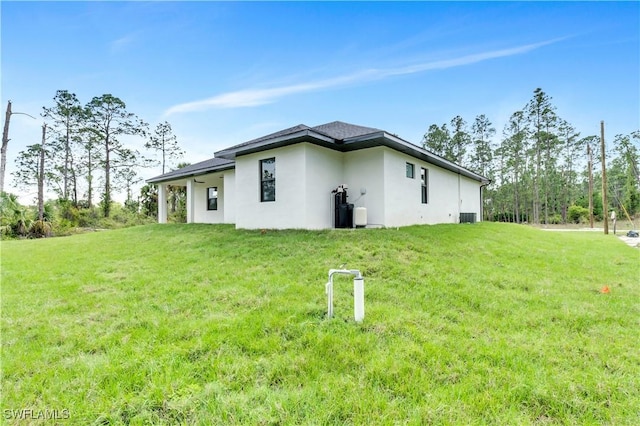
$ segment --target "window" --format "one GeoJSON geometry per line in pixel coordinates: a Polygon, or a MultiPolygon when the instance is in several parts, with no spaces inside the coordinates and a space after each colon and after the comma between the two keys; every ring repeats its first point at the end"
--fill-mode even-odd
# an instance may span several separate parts
{"type": "Polygon", "coordinates": [[[217,210],[217,204],[218,194],[217,187],[210,187],[208,188],[207,189],[207,210],[217,210]]]}
{"type": "Polygon", "coordinates": [[[408,178],[412,178],[412,180],[415,176],[414,169],[414,164],[406,162],[406,177],[408,178]]]}
{"type": "Polygon", "coordinates": [[[260,169],[261,191],[261,202],[275,201],[275,194],[276,190],[275,181],[275,158],[268,158],[260,161],[260,169]]]}
{"type": "Polygon", "coordinates": [[[428,170],[424,168],[421,168],[421,199],[423,204],[427,204],[428,202],[428,170]]]}

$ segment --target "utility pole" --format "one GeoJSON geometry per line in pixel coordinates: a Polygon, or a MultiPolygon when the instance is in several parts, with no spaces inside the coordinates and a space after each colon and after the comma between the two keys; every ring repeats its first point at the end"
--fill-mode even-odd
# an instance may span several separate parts
{"type": "Polygon", "coordinates": [[[18,114],[26,115],[36,120],[36,118],[26,113],[18,112],[12,112],[11,107],[11,102],[9,99],[7,107],[3,132],[0,159],[0,193],[4,192],[4,179],[5,175],[6,165],[7,148],[9,140],[9,127],[11,115],[18,114]]]}
{"type": "Polygon", "coordinates": [[[604,121],[601,121],[601,147],[602,179],[602,198],[604,226],[604,233],[608,235],[608,212],[607,191],[607,187],[605,153],[604,125],[604,121]]]}
{"type": "Polygon", "coordinates": [[[589,193],[589,214],[590,228],[594,229],[593,201],[593,153],[590,147],[590,144],[587,144],[588,163],[589,193]]]}

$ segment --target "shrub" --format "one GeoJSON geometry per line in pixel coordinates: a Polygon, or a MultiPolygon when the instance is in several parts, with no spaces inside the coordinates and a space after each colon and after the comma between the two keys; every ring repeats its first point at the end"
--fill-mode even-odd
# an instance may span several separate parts
{"type": "Polygon", "coordinates": [[[562,216],[559,214],[555,214],[549,217],[549,224],[562,224],[563,222],[562,216]]]}
{"type": "Polygon", "coordinates": [[[129,199],[125,201],[124,205],[124,209],[130,212],[130,213],[137,214],[139,211],[140,203],[134,200],[129,199]]]}
{"type": "Polygon", "coordinates": [[[568,210],[568,219],[573,223],[584,223],[588,219],[589,213],[589,209],[576,205],[571,205],[568,210]]]}
{"type": "Polygon", "coordinates": [[[58,200],[59,209],[59,213],[61,218],[66,220],[72,223],[77,223],[79,219],[79,212],[78,208],[73,205],[70,201],[66,200],[58,200]]]}
{"type": "Polygon", "coordinates": [[[50,237],[52,233],[52,228],[51,223],[47,222],[43,220],[35,220],[31,225],[29,229],[29,236],[32,238],[39,238],[50,237]]]}
{"type": "Polygon", "coordinates": [[[168,215],[167,221],[170,223],[186,223],[186,210],[177,210],[177,211],[168,215]]]}
{"type": "Polygon", "coordinates": [[[30,227],[31,221],[23,218],[18,218],[10,227],[11,231],[11,235],[16,236],[21,236],[23,237],[27,235],[30,227]]]}
{"type": "Polygon", "coordinates": [[[21,237],[26,236],[34,216],[34,212],[27,207],[20,205],[17,195],[3,192],[0,195],[0,227],[3,238],[21,237]]]}
{"type": "Polygon", "coordinates": [[[79,210],[78,220],[77,224],[81,227],[95,227],[98,223],[99,219],[99,215],[97,210],[95,207],[87,208],[83,208],[79,210]]]}

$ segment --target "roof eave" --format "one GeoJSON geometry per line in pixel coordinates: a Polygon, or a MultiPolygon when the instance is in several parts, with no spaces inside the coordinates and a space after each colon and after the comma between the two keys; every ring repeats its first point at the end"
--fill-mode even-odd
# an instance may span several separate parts
{"type": "Polygon", "coordinates": [[[161,183],[204,175],[216,172],[231,170],[235,168],[235,163],[232,162],[224,165],[198,170],[191,171],[184,174],[179,174],[167,176],[167,174],[154,177],[155,178],[148,179],[144,182],[151,184],[161,183]]]}
{"type": "MultiPolygon", "coordinates": [[[[308,142],[343,152],[378,146],[386,146],[411,156],[483,183],[490,183],[489,179],[454,163],[385,131],[380,131],[364,135],[337,140],[329,136],[310,129],[304,129],[296,132],[246,145],[214,152],[215,158],[234,160],[238,156],[282,147],[303,142],[308,142]]],[[[145,181],[149,183],[159,183],[216,172],[235,168],[234,162],[221,166],[169,176],[162,175],[145,181]]]]}
{"type": "Polygon", "coordinates": [[[345,139],[343,145],[345,151],[360,149],[367,146],[383,145],[392,148],[416,158],[421,159],[427,162],[478,181],[487,183],[491,181],[485,177],[480,175],[441,157],[422,148],[384,131],[371,134],[345,139]]]}
{"type": "Polygon", "coordinates": [[[286,135],[258,142],[248,145],[230,149],[222,150],[214,153],[214,157],[233,160],[240,155],[245,155],[253,153],[281,147],[301,142],[307,141],[327,146],[330,146],[336,143],[336,140],[320,133],[308,129],[286,135]]]}

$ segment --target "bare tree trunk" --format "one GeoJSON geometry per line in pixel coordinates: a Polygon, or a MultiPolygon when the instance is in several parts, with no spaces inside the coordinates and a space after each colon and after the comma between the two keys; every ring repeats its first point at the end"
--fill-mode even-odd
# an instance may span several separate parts
{"type": "Polygon", "coordinates": [[[568,206],[570,202],[570,191],[569,187],[570,187],[569,177],[566,177],[565,181],[566,181],[564,185],[563,190],[561,210],[562,223],[564,224],[567,223],[567,214],[568,206]]]}
{"type": "Polygon", "coordinates": [[[12,114],[11,107],[11,101],[8,101],[3,132],[2,141],[1,151],[0,174],[0,193],[4,191],[4,181],[6,165],[7,148],[9,139],[8,136],[10,120],[12,114]]]}
{"type": "Polygon", "coordinates": [[[609,234],[608,223],[608,207],[607,192],[608,188],[607,183],[606,169],[605,150],[605,138],[604,121],[601,121],[601,135],[600,140],[601,146],[602,180],[602,208],[604,224],[604,234],[609,234]]]}
{"type": "Polygon", "coordinates": [[[87,177],[88,191],[87,196],[88,200],[88,208],[92,208],[92,204],[93,192],[92,193],[93,185],[92,187],[93,180],[93,174],[92,176],[93,171],[91,155],[91,151],[89,149],[88,156],[88,164],[87,177]]]}
{"type": "Polygon", "coordinates": [[[103,211],[106,218],[110,216],[111,193],[110,174],[111,167],[110,160],[110,156],[111,148],[109,142],[109,136],[108,132],[105,136],[105,176],[104,199],[103,211]]]}
{"type": "Polygon", "coordinates": [[[165,136],[163,133],[162,138],[162,173],[165,174],[165,163],[166,161],[165,156],[166,158],[165,151],[165,136]]]}
{"type": "Polygon", "coordinates": [[[73,161],[73,156],[71,157],[70,168],[70,179],[71,183],[72,201],[73,206],[77,207],[78,205],[77,186],[77,176],[75,168],[75,165],[73,161]]]}
{"type": "Polygon", "coordinates": [[[545,205],[544,210],[544,223],[549,225],[549,203],[550,205],[549,194],[550,189],[549,174],[550,174],[549,167],[551,154],[550,153],[550,145],[549,147],[550,142],[547,135],[546,148],[545,168],[544,177],[544,201],[545,205]]]}
{"type": "Polygon", "coordinates": [[[519,201],[518,186],[518,177],[517,168],[514,173],[514,191],[515,205],[514,203],[515,221],[516,223],[520,223],[519,201]]]}
{"type": "Polygon", "coordinates": [[[93,205],[93,168],[94,170],[93,161],[92,150],[93,146],[90,140],[83,148],[86,149],[86,164],[85,162],[86,170],[86,175],[85,179],[88,187],[86,195],[88,205],[86,206],[90,209],[93,205]]]}
{"type": "Polygon", "coordinates": [[[67,117],[66,127],[65,150],[65,158],[63,176],[63,199],[68,200],[69,198],[69,176],[70,165],[69,167],[70,159],[70,145],[69,147],[70,139],[70,135],[69,122],[67,117]]]}
{"type": "Polygon", "coordinates": [[[534,187],[533,202],[533,220],[535,224],[540,224],[540,205],[539,186],[539,182],[541,166],[541,155],[539,145],[536,148],[536,163],[535,174],[533,183],[534,187]]]}
{"type": "Polygon", "coordinates": [[[40,159],[38,175],[38,216],[40,221],[44,221],[44,174],[45,152],[45,148],[46,132],[47,126],[45,122],[42,127],[42,139],[40,149],[40,159]]]}
{"type": "Polygon", "coordinates": [[[592,174],[593,164],[592,152],[590,146],[591,145],[587,145],[588,161],[588,166],[589,188],[589,214],[590,228],[594,228],[593,200],[593,184],[594,186],[593,177],[593,172],[592,174]]]}

